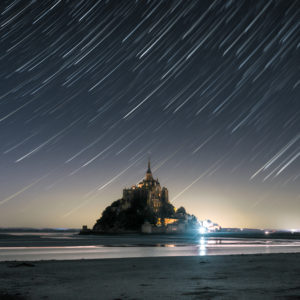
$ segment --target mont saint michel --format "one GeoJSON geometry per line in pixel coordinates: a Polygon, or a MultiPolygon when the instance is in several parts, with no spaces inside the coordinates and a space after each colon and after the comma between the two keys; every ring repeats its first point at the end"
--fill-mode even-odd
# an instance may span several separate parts
{"type": "Polygon", "coordinates": [[[154,178],[151,170],[150,159],[144,179],[136,185],[134,185],[130,188],[125,188],[121,199],[115,201],[103,211],[101,217],[96,223],[91,231],[84,226],[81,233],[109,233],[132,232],[155,233],[180,233],[187,232],[194,229],[197,225],[197,220],[195,216],[187,213],[184,207],[176,209],[170,202],[168,189],[165,187],[161,187],[159,180],[154,178]]]}

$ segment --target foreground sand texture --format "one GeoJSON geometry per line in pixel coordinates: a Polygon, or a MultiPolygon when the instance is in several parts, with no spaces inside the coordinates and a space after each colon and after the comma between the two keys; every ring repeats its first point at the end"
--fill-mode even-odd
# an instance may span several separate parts
{"type": "Polygon", "coordinates": [[[0,263],[0,299],[153,299],[300,299],[300,254],[272,254],[268,255],[243,255],[229,256],[142,258],[92,260],[66,261],[10,262],[0,263]]]}

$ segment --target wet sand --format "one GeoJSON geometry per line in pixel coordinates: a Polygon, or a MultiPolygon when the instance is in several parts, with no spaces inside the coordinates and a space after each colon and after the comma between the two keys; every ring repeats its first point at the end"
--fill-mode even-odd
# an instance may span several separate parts
{"type": "Polygon", "coordinates": [[[129,258],[118,259],[51,261],[19,262],[0,262],[0,299],[300,299],[300,254],[268,254],[266,255],[235,255],[231,256],[175,257],[129,258]]]}

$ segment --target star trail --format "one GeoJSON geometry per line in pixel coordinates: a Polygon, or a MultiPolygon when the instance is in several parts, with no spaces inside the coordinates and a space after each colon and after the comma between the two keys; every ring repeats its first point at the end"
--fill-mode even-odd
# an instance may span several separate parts
{"type": "Polygon", "coordinates": [[[299,0],[157,1],[151,0],[122,1],[15,0],[0,2],[0,167],[0,226],[79,227],[83,224],[93,224],[107,205],[121,197],[122,188],[131,186],[144,176],[150,155],[154,174],[170,192],[170,199],[176,207],[182,206],[201,219],[209,218],[223,226],[239,227],[300,228],[300,91],[299,67],[300,63],[300,4],[299,0]]]}

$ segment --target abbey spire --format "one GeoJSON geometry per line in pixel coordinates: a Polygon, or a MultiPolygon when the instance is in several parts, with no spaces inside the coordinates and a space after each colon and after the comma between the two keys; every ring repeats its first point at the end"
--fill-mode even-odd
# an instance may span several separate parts
{"type": "Polygon", "coordinates": [[[148,181],[153,180],[153,178],[150,165],[150,158],[148,161],[148,168],[146,174],[146,180],[148,181]]]}

